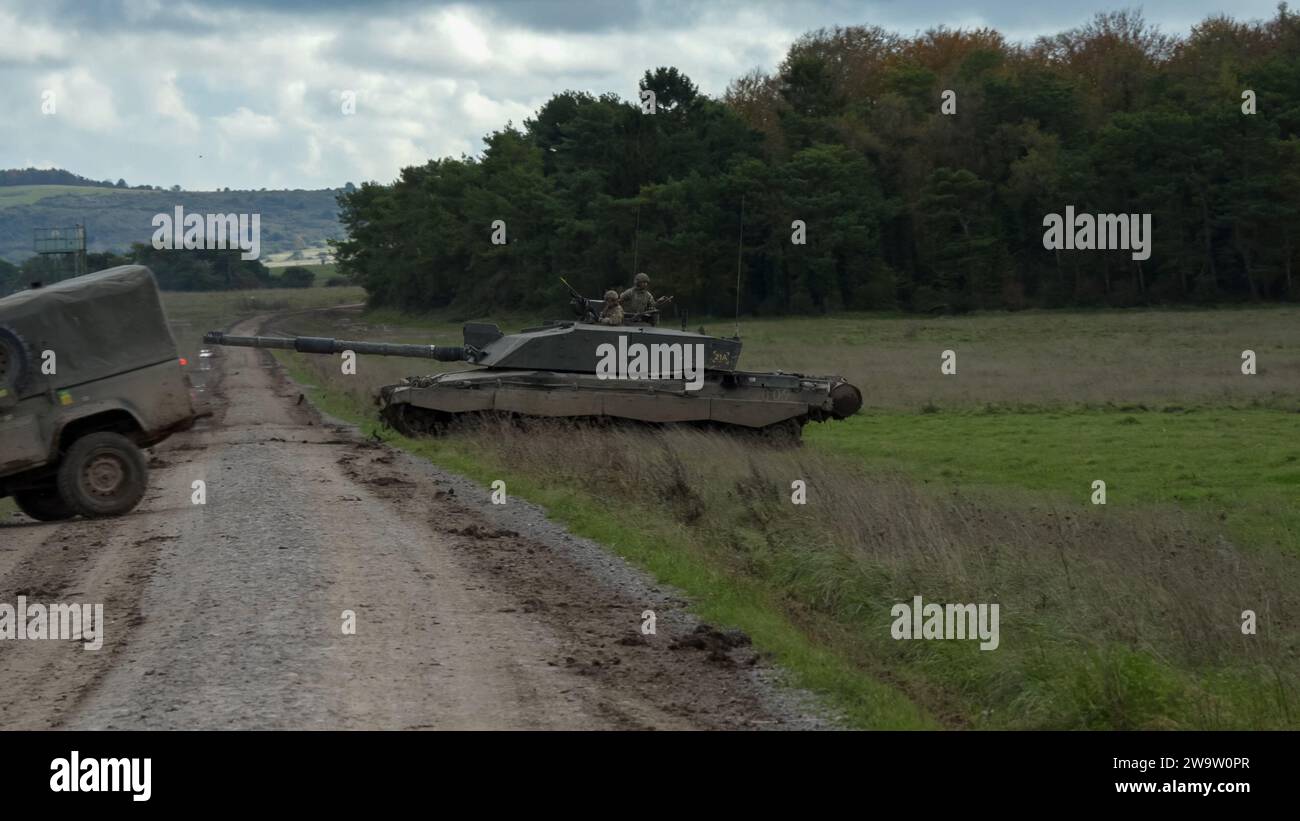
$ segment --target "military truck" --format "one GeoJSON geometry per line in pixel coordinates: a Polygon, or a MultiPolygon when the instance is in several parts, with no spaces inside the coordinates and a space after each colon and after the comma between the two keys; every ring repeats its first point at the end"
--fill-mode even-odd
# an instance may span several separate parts
{"type": "Polygon", "coordinates": [[[191,383],[183,368],[161,304],[154,275],[144,266],[123,266],[23,291],[0,299],[0,497],[13,496],[21,511],[41,521],[122,515],[135,508],[147,488],[148,467],[141,450],[193,425],[196,419],[191,383]]]}

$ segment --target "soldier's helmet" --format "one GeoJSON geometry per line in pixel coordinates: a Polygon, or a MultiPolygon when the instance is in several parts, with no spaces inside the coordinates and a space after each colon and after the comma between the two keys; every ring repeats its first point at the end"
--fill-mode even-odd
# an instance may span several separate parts
{"type": "Polygon", "coordinates": [[[604,300],[607,302],[614,301],[618,301],[619,297],[618,293],[614,290],[607,290],[604,295],[604,300]]]}
{"type": "Polygon", "coordinates": [[[648,275],[643,272],[641,273],[637,273],[634,279],[635,284],[645,283],[649,284],[649,279],[648,275]]]}

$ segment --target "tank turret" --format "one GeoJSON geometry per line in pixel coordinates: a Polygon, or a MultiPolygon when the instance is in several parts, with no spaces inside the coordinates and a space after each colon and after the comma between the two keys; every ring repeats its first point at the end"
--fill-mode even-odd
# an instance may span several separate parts
{"type": "Polygon", "coordinates": [[[805,422],[847,418],[862,406],[861,392],[840,377],[739,371],[741,341],[664,328],[643,322],[614,326],[578,321],[555,321],[507,335],[490,323],[466,323],[461,346],[411,345],[311,337],[232,336],[216,330],[205,335],[206,344],[295,350],[302,353],[330,355],[350,351],[356,354],[407,357],[469,363],[475,368],[412,377],[380,389],[379,402],[384,421],[407,435],[438,433],[449,423],[465,415],[492,413],[534,417],[613,418],[655,423],[706,423],[776,433],[797,439],[805,422]]]}

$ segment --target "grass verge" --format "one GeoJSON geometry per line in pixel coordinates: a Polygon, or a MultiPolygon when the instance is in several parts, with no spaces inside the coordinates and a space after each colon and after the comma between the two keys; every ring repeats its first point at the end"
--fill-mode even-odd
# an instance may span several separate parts
{"type": "MultiPolygon", "coordinates": [[[[1295,726],[1297,573],[1293,557],[1269,550],[1239,550],[1175,508],[1147,500],[1098,508],[1015,487],[1013,464],[989,466],[991,494],[964,475],[962,489],[939,482],[929,487],[853,456],[851,444],[830,442],[789,452],[749,448],[729,437],[689,431],[594,431],[560,426],[529,435],[506,427],[428,440],[395,439],[397,445],[482,482],[503,479],[514,494],[538,503],[576,532],[595,539],[693,597],[702,618],[746,630],[792,674],[793,682],[819,693],[855,727],[1204,728],[1295,726]],[[982,652],[969,642],[892,641],[890,605],[918,594],[933,602],[997,601],[1003,609],[1003,642],[997,652],[982,652]],[[802,507],[789,504],[790,479],[805,478],[814,502],[802,507]],[[1260,634],[1246,639],[1239,628],[1245,608],[1259,612],[1260,634]]],[[[377,425],[364,382],[339,380],[334,360],[289,354],[283,360],[321,408],[373,430],[377,425]]]]}
{"type": "Polygon", "coordinates": [[[390,443],[486,485],[497,479],[505,481],[510,494],[542,506],[551,518],[565,525],[571,532],[600,542],[616,554],[651,573],[658,581],[678,587],[695,601],[694,612],[707,621],[740,628],[791,675],[791,683],[821,695],[849,726],[883,729],[935,728],[940,725],[904,694],[855,668],[850,661],[810,640],[804,630],[783,615],[775,600],[782,594],[757,580],[735,575],[700,548],[692,534],[651,507],[626,504],[615,507],[578,487],[549,481],[547,477],[510,467],[503,453],[484,451],[465,438],[411,439],[379,430],[372,407],[354,393],[314,385],[320,377],[302,355],[274,352],[305,390],[313,403],[322,410],[384,437],[390,443]]]}

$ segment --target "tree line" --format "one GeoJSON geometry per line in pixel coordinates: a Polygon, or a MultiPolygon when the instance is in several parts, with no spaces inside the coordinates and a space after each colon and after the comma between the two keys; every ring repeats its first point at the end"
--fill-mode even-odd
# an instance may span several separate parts
{"type": "Polygon", "coordinates": [[[162,190],[154,186],[146,185],[129,186],[124,179],[95,181],[62,169],[42,169],[31,167],[23,169],[0,169],[0,187],[26,185],[58,185],[84,187],[94,187],[147,190],[162,190]]]}
{"type": "Polygon", "coordinates": [[[550,306],[563,299],[559,275],[592,295],[647,271],[657,292],[674,293],[696,313],[801,313],[853,309],[952,310],[1296,299],[1300,230],[1300,20],[1282,4],[1273,19],[1251,23],[1210,16],[1184,36],[1163,35],[1134,12],[1101,13],[1087,25],[1020,45],[992,29],[934,29],[909,38],[869,25],[817,30],[796,40],[774,73],[755,71],[733,80],[722,99],[708,98],[675,67],[645,72],[638,100],[568,91],[554,95],[531,118],[488,135],[481,157],[440,158],[403,170],[392,185],[369,183],[338,197],[346,239],[334,243],[339,267],[367,288],[372,303],[416,311],[452,306],[471,312],[550,306]],[[1063,250],[1044,247],[1044,219],[1069,207],[1082,214],[1150,214],[1151,254],[1144,260],[1125,250],[1063,250]],[[644,112],[646,92],[653,93],[654,113],[644,112]]]}
{"type": "MultiPolygon", "coordinates": [[[[124,265],[137,264],[150,267],[162,291],[212,291],[267,288],[311,288],[316,278],[315,272],[304,266],[290,266],[279,269],[278,276],[259,260],[243,260],[239,249],[156,249],[147,243],[134,243],[127,253],[105,252],[86,253],[86,271],[93,272],[124,265]]],[[[39,255],[28,258],[20,267],[0,259],[0,297],[29,286],[34,282],[51,283],[73,276],[71,255],[39,255]]],[[[329,285],[347,284],[343,278],[330,278],[329,285]]]]}

